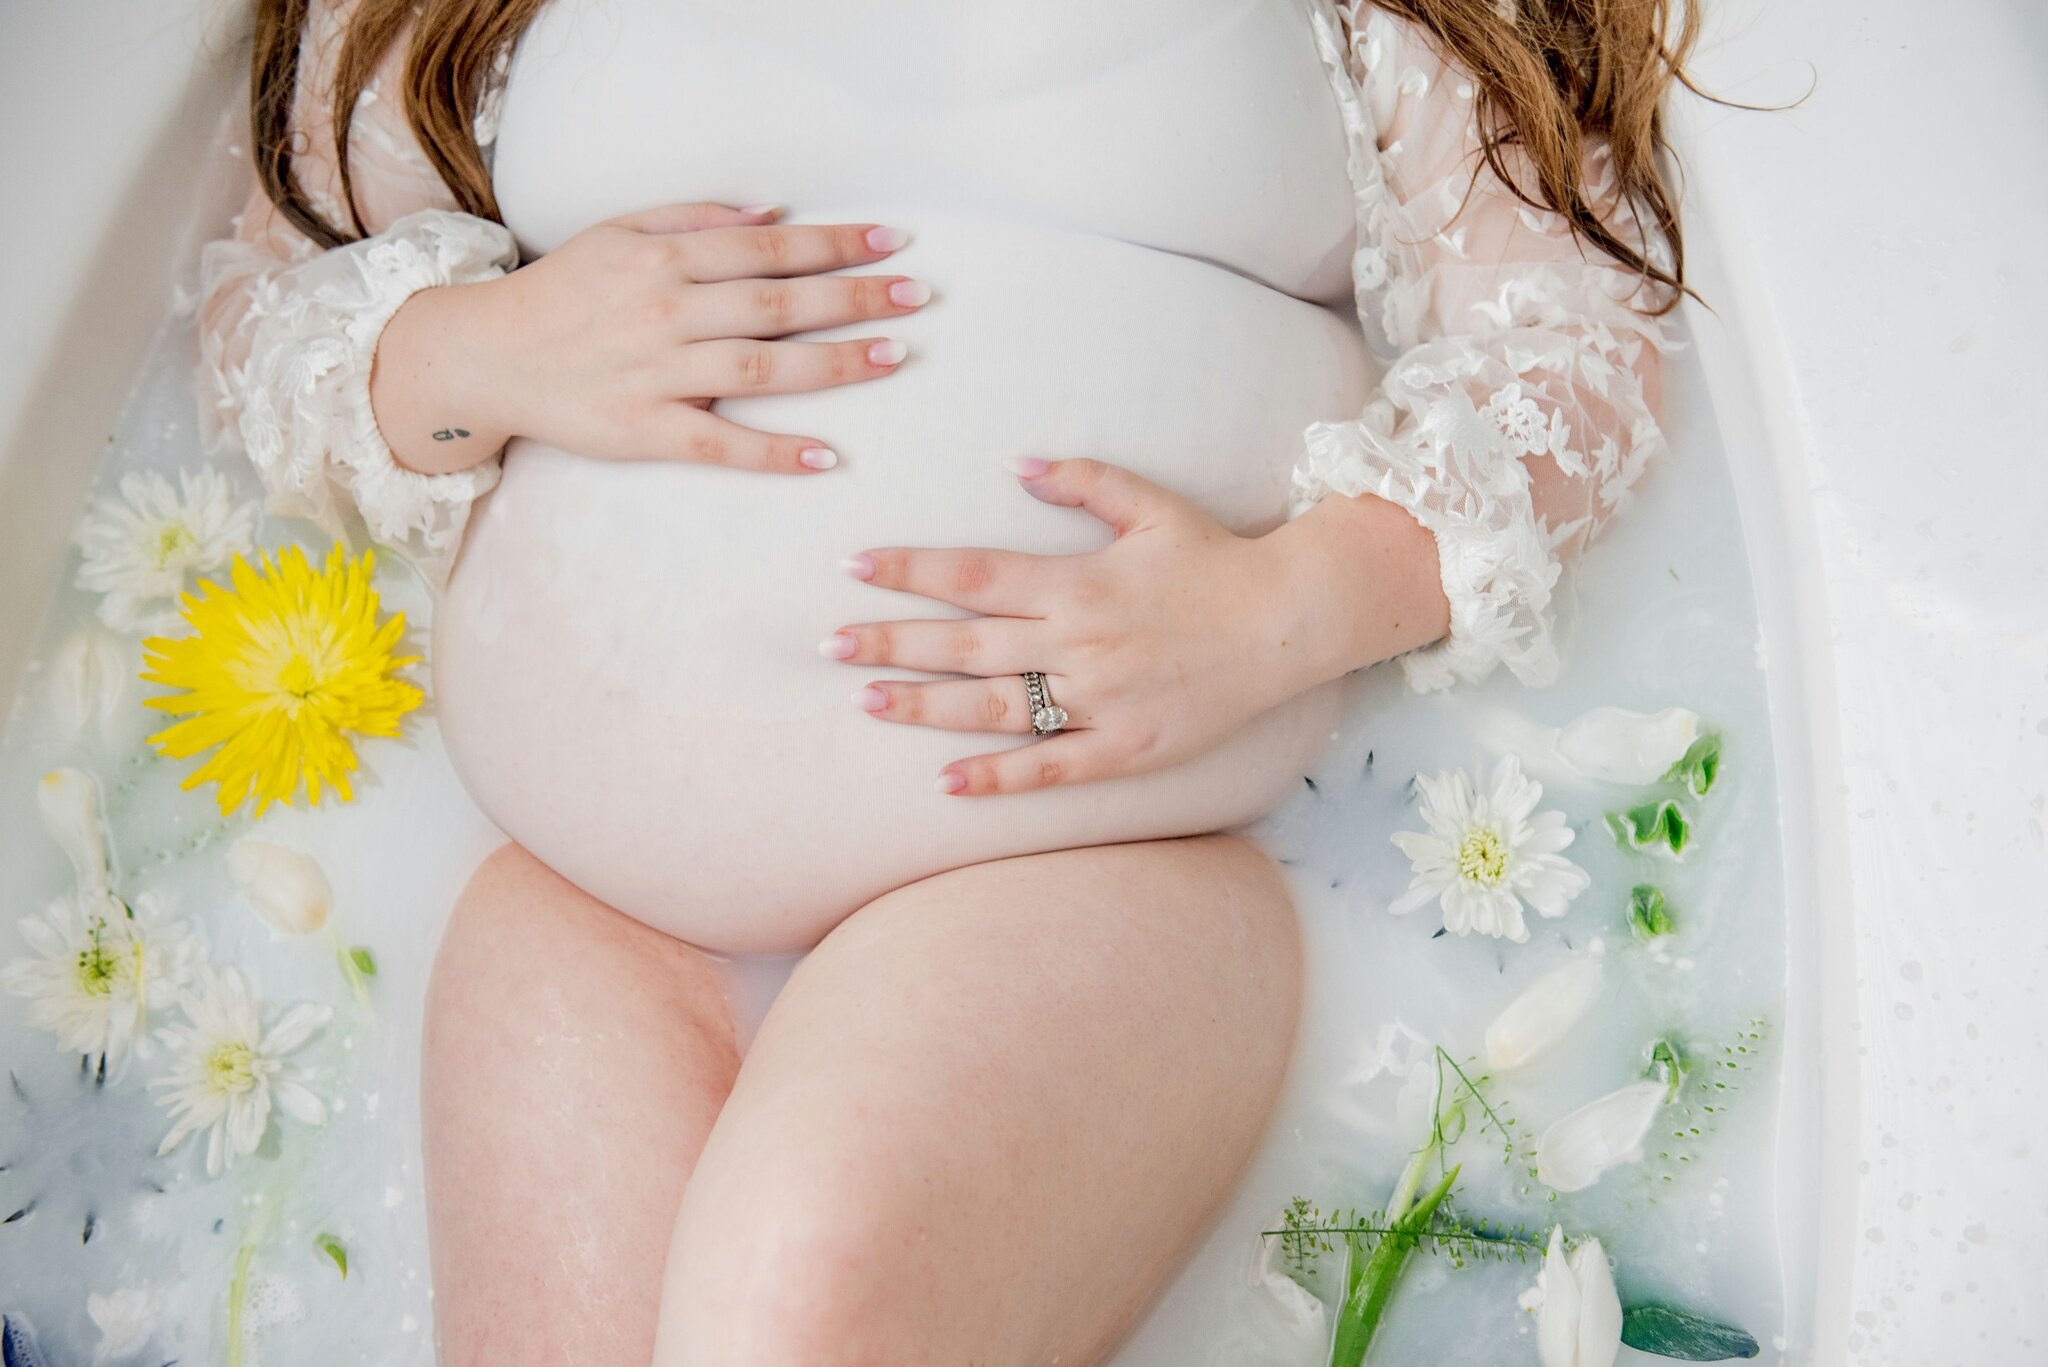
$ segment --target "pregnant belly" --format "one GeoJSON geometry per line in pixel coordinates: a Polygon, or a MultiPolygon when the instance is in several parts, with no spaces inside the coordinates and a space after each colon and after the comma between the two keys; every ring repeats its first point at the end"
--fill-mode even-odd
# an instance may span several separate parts
{"type": "Polygon", "coordinates": [[[843,555],[878,545],[987,545],[1041,553],[1078,553],[1107,544],[1109,532],[1084,514],[1032,500],[1001,463],[1014,454],[1091,455],[1129,467],[1189,497],[1236,530],[1255,534],[1281,522],[1302,427],[1359,410],[1374,374],[1354,330],[1331,313],[1202,262],[1107,239],[988,221],[868,213],[837,216],[907,222],[914,238],[890,266],[931,283],[935,299],[914,317],[817,336],[899,335],[910,357],[893,376],[828,391],[722,402],[717,411],[748,426],[818,435],[842,454],[841,468],[815,477],[773,476],[690,465],[601,463],[521,440],[508,449],[501,483],[477,511],[435,623],[434,670],[441,725],[458,770],[479,804],[508,834],[593,895],[651,925],[717,952],[775,952],[807,948],[870,897],[934,872],[1013,854],[1232,828],[1271,810],[1290,790],[1335,725],[1341,687],[1327,684],[1259,716],[1216,750],[1173,768],[1107,782],[972,800],[938,794],[933,782],[948,760],[1031,742],[1028,737],[951,733],[875,721],[849,700],[868,678],[929,676],[826,661],[815,644],[842,623],[967,614],[950,606],[857,583],[836,569],[843,555]]]}

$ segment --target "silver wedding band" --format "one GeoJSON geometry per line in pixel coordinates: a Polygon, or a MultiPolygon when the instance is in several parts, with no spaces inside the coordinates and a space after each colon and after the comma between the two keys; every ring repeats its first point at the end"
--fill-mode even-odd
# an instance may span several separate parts
{"type": "Polygon", "coordinates": [[[1035,670],[1023,674],[1030,708],[1033,735],[1045,736],[1059,731],[1067,725],[1068,715],[1065,709],[1054,703],[1047,687],[1044,674],[1035,670]]]}

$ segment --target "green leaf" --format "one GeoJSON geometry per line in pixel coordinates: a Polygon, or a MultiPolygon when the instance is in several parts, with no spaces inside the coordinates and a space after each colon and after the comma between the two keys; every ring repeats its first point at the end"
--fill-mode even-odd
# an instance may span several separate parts
{"type": "Polygon", "coordinates": [[[1760,1351],[1758,1342],[1744,1330],[1703,1318],[1681,1309],[1657,1303],[1628,1307],[1623,1314],[1622,1342],[1638,1351],[1682,1361],[1707,1362],[1754,1358],[1760,1351]]]}
{"type": "Polygon", "coordinates": [[[1697,738],[1687,751],[1664,775],[1665,780],[1680,782],[1694,798],[1704,797],[1712,788],[1718,774],[1721,738],[1719,733],[1708,733],[1697,738]]]}
{"type": "Polygon", "coordinates": [[[1606,823],[1619,842],[1629,848],[1667,854],[1674,858],[1682,856],[1689,845],[1691,837],[1690,821],[1683,807],[1675,800],[1667,798],[1642,804],[1622,812],[1607,813],[1606,823]]]}
{"type": "Polygon", "coordinates": [[[334,1262],[345,1281],[348,1273],[348,1258],[346,1248],[337,1237],[331,1234],[323,1233],[315,1239],[315,1248],[334,1262]]]}
{"type": "Polygon", "coordinates": [[[1648,1075],[1666,1083],[1666,1103],[1676,1100],[1690,1070],[1688,1062],[1682,1049],[1673,1039],[1664,1036],[1650,1045],[1648,1075]]]}
{"type": "Polygon", "coordinates": [[[1395,1233],[1380,1239],[1362,1265],[1358,1262],[1360,1250],[1356,1242],[1352,1242],[1351,1265],[1347,1273],[1347,1294],[1340,1308],[1329,1359],[1329,1367],[1361,1367],[1393,1296],[1400,1277],[1438,1209],[1456,1181],[1460,1169],[1454,1166],[1394,1224],[1395,1233]]]}
{"type": "Polygon", "coordinates": [[[361,974],[367,977],[376,977],[377,967],[373,954],[367,947],[356,946],[349,949],[348,953],[350,961],[361,974]]]}
{"type": "Polygon", "coordinates": [[[1665,896],[1659,887],[1653,884],[1638,884],[1631,891],[1628,919],[1631,930],[1637,939],[1646,941],[1669,935],[1676,929],[1665,896]]]}

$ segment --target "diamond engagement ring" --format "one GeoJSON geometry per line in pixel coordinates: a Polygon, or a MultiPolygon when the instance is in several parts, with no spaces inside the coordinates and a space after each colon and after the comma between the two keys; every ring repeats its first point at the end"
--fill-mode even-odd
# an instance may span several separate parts
{"type": "Polygon", "coordinates": [[[1060,731],[1068,723],[1067,711],[1052,701],[1043,673],[1032,671],[1023,674],[1031,712],[1032,731],[1036,735],[1047,735],[1060,731]]]}

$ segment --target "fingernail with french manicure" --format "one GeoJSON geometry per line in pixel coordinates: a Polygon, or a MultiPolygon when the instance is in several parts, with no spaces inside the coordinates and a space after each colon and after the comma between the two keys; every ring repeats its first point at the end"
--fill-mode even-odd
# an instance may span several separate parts
{"type": "Polygon", "coordinates": [[[1005,462],[1008,468],[1021,477],[1028,479],[1040,477],[1050,470],[1050,462],[1042,458],[1030,457],[1013,457],[1005,462]]]}
{"type": "Polygon", "coordinates": [[[850,658],[854,654],[857,644],[855,638],[845,633],[836,633],[821,642],[818,647],[819,653],[829,658],[842,660],[850,658]]]}
{"type": "Polygon", "coordinates": [[[741,212],[749,215],[771,217],[778,216],[785,212],[788,206],[782,203],[772,203],[743,207],[741,212]]]}
{"type": "Polygon", "coordinates": [[[878,687],[869,684],[853,694],[853,700],[862,710],[872,713],[879,712],[887,706],[888,700],[886,692],[878,687]]]}
{"type": "Polygon", "coordinates": [[[829,448],[818,446],[803,448],[798,454],[799,462],[810,469],[825,470],[833,468],[839,462],[836,453],[829,448]]]}
{"type": "Polygon", "coordinates": [[[901,362],[907,354],[907,345],[898,339],[886,339],[872,343],[866,352],[870,363],[879,366],[892,366],[901,362]]]}
{"type": "Polygon", "coordinates": [[[929,301],[931,294],[929,286],[920,281],[912,280],[901,280],[891,284],[888,289],[888,297],[893,304],[900,307],[919,307],[929,301]]]}
{"type": "Polygon", "coordinates": [[[907,241],[907,233],[892,227],[879,226],[869,229],[864,236],[864,240],[871,250],[882,252],[893,251],[902,247],[907,241]]]}
{"type": "Polygon", "coordinates": [[[862,580],[871,579],[875,572],[875,564],[872,556],[861,553],[844,558],[840,563],[840,568],[851,577],[862,580]]]}
{"type": "Polygon", "coordinates": [[[963,775],[957,772],[948,771],[941,773],[936,782],[936,787],[939,792],[945,794],[954,794],[960,792],[966,787],[967,781],[963,775]]]}

